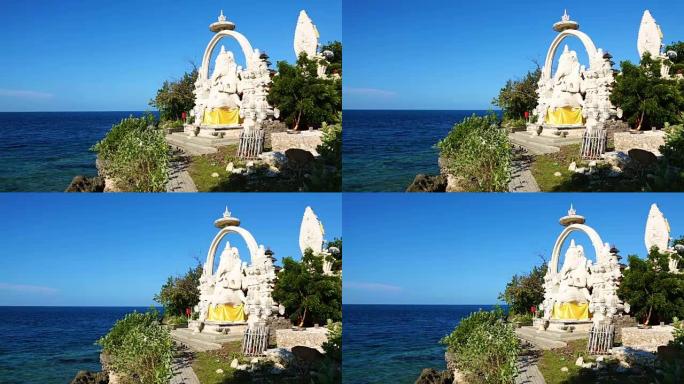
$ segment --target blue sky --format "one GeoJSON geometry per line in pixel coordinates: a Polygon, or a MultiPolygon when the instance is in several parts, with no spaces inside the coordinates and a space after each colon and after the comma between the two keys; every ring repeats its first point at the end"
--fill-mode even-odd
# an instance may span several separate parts
{"type": "MultiPolygon", "coordinates": [[[[644,229],[651,204],[656,202],[671,224],[673,238],[684,235],[684,197],[680,194],[536,194],[347,194],[343,196],[345,246],[343,300],[345,304],[493,304],[513,274],[525,273],[540,262],[540,254],[548,260],[555,241],[562,229],[558,221],[573,203],[578,213],[583,215],[604,241],[617,246],[625,262],[630,254],[645,256],[644,229]]],[[[573,233],[569,239],[575,239],[584,246],[587,257],[595,261],[595,256],[585,235],[573,233]]]]}
{"type": "MultiPolygon", "coordinates": [[[[169,276],[185,273],[189,267],[195,265],[194,256],[205,260],[208,247],[217,231],[212,222],[221,215],[226,204],[242,222],[242,227],[250,231],[259,243],[271,248],[280,263],[284,256],[299,257],[299,228],[306,205],[310,205],[324,224],[327,241],[341,236],[341,199],[339,194],[98,194],[22,194],[0,194],[2,247],[0,251],[0,305],[146,306],[153,303],[152,298],[169,276]]],[[[248,261],[249,257],[243,241],[237,235],[228,235],[228,241],[239,248],[242,261],[248,261]]]]}
{"type": "MultiPolygon", "coordinates": [[[[0,111],[64,111],[147,110],[149,100],[165,80],[177,78],[191,69],[190,60],[200,65],[203,52],[212,35],[207,26],[215,21],[222,8],[225,14],[251,42],[254,48],[268,53],[274,66],[278,60],[294,61],[293,38],[299,11],[305,8],[318,27],[323,43],[342,39],[341,0],[255,0],[251,1],[169,0],[108,0],[98,1],[76,0],[33,0],[29,1],[3,1],[0,29],[0,111]]],[[[226,48],[235,51],[238,62],[244,62],[237,43],[225,37],[226,48]]]]}
{"type": "MultiPolygon", "coordinates": [[[[638,61],[637,38],[641,18],[645,9],[649,9],[663,30],[665,43],[684,39],[684,23],[680,22],[684,9],[684,2],[671,0],[639,1],[612,0],[606,1],[575,0],[553,1],[511,1],[507,0],[473,1],[431,0],[419,2],[404,0],[370,0],[366,1],[345,1],[343,22],[345,45],[344,109],[489,109],[491,100],[508,79],[520,77],[534,67],[533,60],[543,63],[548,47],[556,34],[552,29],[553,22],[559,21],[565,7],[572,18],[580,23],[580,29],[589,35],[597,46],[612,53],[617,67],[622,60],[638,61]]],[[[582,47],[576,39],[565,39],[571,49],[575,49],[586,64],[586,54],[580,53],[582,47]]]]}

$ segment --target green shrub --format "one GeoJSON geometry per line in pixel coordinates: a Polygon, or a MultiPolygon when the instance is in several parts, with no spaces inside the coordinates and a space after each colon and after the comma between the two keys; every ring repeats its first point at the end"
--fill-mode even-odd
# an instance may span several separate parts
{"type": "Polygon", "coordinates": [[[146,192],[158,192],[165,191],[168,175],[170,157],[163,130],[156,127],[154,117],[150,114],[140,118],[129,117],[114,125],[108,134],[92,148],[104,162],[107,174],[115,180],[118,187],[125,191],[146,192]]]}
{"type": "Polygon", "coordinates": [[[529,274],[519,276],[515,274],[506,286],[505,291],[499,295],[499,299],[505,301],[508,305],[511,312],[518,314],[529,314],[532,307],[540,304],[544,299],[544,279],[547,269],[547,265],[545,261],[539,266],[533,267],[529,274]]]}
{"type": "Polygon", "coordinates": [[[197,266],[188,270],[184,276],[170,276],[161,288],[159,293],[155,294],[154,300],[164,307],[164,313],[169,316],[181,315],[185,315],[188,308],[192,309],[198,304],[200,294],[198,289],[199,281],[203,268],[200,263],[197,266]]]}
{"type": "Polygon", "coordinates": [[[449,172],[458,177],[462,178],[463,187],[470,191],[504,192],[508,190],[508,185],[511,175],[512,150],[506,130],[500,128],[498,118],[493,112],[488,115],[480,117],[474,115],[465,119],[456,125],[446,137],[438,143],[440,154],[445,160],[449,172]]]}
{"type": "Polygon", "coordinates": [[[164,321],[164,323],[171,325],[185,325],[188,323],[188,319],[186,316],[178,315],[173,315],[169,316],[165,316],[164,321]]]}
{"type": "Polygon", "coordinates": [[[511,323],[515,323],[519,324],[523,326],[528,326],[533,324],[533,317],[532,313],[519,314],[513,313],[509,315],[508,320],[511,323]]]}
{"type": "Polygon", "coordinates": [[[671,342],[671,344],[679,349],[684,351],[684,320],[679,320],[676,316],[673,320],[673,324],[674,328],[673,333],[674,338],[671,342]]]}
{"type": "Polygon", "coordinates": [[[529,71],[521,80],[508,80],[505,86],[500,90],[499,95],[492,101],[492,105],[499,106],[502,110],[505,118],[510,119],[523,119],[525,112],[531,112],[537,107],[537,95],[536,91],[541,74],[541,70],[538,66],[535,71],[529,71]]]}
{"type": "Polygon", "coordinates": [[[332,322],[332,320],[328,320],[327,326],[328,332],[328,337],[327,341],[322,345],[323,349],[326,353],[326,356],[336,361],[340,362],[342,359],[342,322],[332,322]]]}
{"type": "Polygon", "coordinates": [[[110,368],[122,377],[122,383],[159,384],[166,384],[172,376],[173,343],[168,330],[159,324],[159,313],[154,310],[144,313],[134,312],[117,321],[108,334],[99,339],[97,343],[102,346],[103,350],[108,356],[110,368]]]}
{"type": "Polygon", "coordinates": [[[478,311],[463,319],[451,334],[442,339],[442,343],[446,345],[449,351],[453,353],[456,366],[467,378],[469,382],[493,384],[508,384],[513,382],[518,372],[517,367],[517,361],[520,350],[520,344],[512,326],[503,321],[504,312],[498,308],[488,312],[478,311]]]}
{"type": "Polygon", "coordinates": [[[320,157],[314,165],[310,178],[305,183],[306,191],[323,192],[337,192],[341,191],[342,179],[342,132],[341,113],[340,115],[340,122],[330,125],[324,123],[321,129],[323,133],[322,142],[317,148],[320,157]]]}

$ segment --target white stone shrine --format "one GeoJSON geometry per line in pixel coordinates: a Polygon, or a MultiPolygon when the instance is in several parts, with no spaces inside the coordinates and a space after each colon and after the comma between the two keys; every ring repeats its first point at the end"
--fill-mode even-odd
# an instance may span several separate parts
{"type": "Polygon", "coordinates": [[[320,255],[324,257],[323,270],[325,274],[332,275],[332,262],[325,260],[331,254],[323,248],[325,242],[324,237],[325,233],[324,228],[322,223],[314,212],[311,207],[307,207],[303,216],[300,228],[300,233],[299,242],[300,250],[303,256],[307,249],[311,249],[314,255],[320,255]]]}
{"type": "Polygon", "coordinates": [[[227,207],[223,216],[215,221],[215,226],[220,230],[211,243],[203,269],[199,284],[200,301],[194,310],[199,313],[199,320],[194,324],[196,331],[218,331],[224,328],[235,326],[239,329],[244,329],[246,325],[252,326],[261,323],[283,312],[283,308],[274,302],[271,295],[276,278],[276,271],[273,259],[263,246],[258,244],[250,232],[240,227],[240,220],[232,216],[227,207]],[[237,234],[245,241],[250,255],[250,263],[241,261],[238,249],[226,242],[224,249],[220,255],[217,269],[213,271],[217,250],[222,239],[229,234],[237,234]]]}
{"type": "Polygon", "coordinates": [[[645,234],[644,238],[647,251],[648,253],[653,247],[658,248],[659,251],[670,254],[669,270],[672,272],[679,273],[679,258],[676,253],[681,252],[670,245],[671,238],[670,235],[670,226],[667,220],[656,204],[652,204],[646,224],[645,234]]]}
{"type": "Polygon", "coordinates": [[[299,15],[295,31],[294,44],[294,50],[297,57],[298,57],[303,53],[305,53],[309,59],[316,60],[318,64],[318,77],[326,77],[327,60],[331,58],[333,53],[329,51],[319,52],[319,43],[320,35],[316,26],[308,15],[305,10],[301,10],[299,15]]]}
{"type": "Polygon", "coordinates": [[[585,218],[577,214],[572,205],[567,215],[561,218],[560,223],[564,228],[555,243],[544,281],[544,300],[540,307],[544,312],[543,318],[548,321],[549,328],[561,329],[569,325],[575,326],[585,324],[611,322],[614,316],[629,311],[629,305],[622,302],[617,295],[621,272],[617,250],[604,243],[598,233],[585,223],[585,218]],[[589,237],[595,254],[595,263],[586,258],[583,247],[572,240],[565,254],[562,266],[559,270],[561,249],[572,232],[583,232],[589,237]]]}
{"type": "Polygon", "coordinates": [[[537,89],[538,105],[532,114],[537,118],[537,124],[531,124],[528,128],[532,133],[553,136],[569,135],[580,136],[585,129],[590,130],[601,128],[605,122],[617,114],[616,108],[612,104],[609,98],[614,80],[614,71],[612,67],[611,56],[596,46],[589,36],[579,30],[579,24],[571,20],[566,11],[560,21],[554,24],[553,29],[559,33],[552,42],[548,50],[537,89]],[[580,64],[577,53],[565,46],[559,58],[556,73],[552,74],[554,58],[561,43],[568,37],[577,37],[586,49],[589,60],[589,67],[580,64]]]}
{"type": "Polygon", "coordinates": [[[649,10],[645,10],[641,20],[637,43],[637,50],[641,59],[647,52],[653,59],[661,61],[661,76],[665,78],[670,78],[669,74],[671,66],[668,59],[676,57],[676,52],[672,51],[663,54],[663,32],[652,15],[649,10]]]}
{"type": "Polygon", "coordinates": [[[213,138],[224,135],[232,130],[250,130],[260,128],[263,122],[273,117],[277,118],[278,112],[269,105],[267,98],[269,87],[271,83],[271,72],[269,68],[268,56],[253,48],[248,39],[236,30],[235,23],[228,21],[221,11],[218,21],[210,24],[209,29],[215,33],[205,49],[195,86],[195,106],[191,113],[193,123],[186,126],[186,131],[189,135],[213,138]],[[216,58],[213,72],[209,75],[210,59],[220,40],[225,37],[232,37],[240,46],[246,62],[246,68],[237,65],[233,52],[226,51],[224,45],[216,58]]]}

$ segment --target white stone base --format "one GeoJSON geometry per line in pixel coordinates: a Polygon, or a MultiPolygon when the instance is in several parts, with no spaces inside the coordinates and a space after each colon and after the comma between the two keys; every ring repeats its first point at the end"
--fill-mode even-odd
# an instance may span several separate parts
{"type": "Polygon", "coordinates": [[[311,152],[314,156],[318,156],[317,148],[322,142],[322,138],[323,132],[319,130],[315,130],[313,131],[303,131],[296,133],[279,132],[271,134],[271,143],[272,151],[277,152],[285,152],[287,149],[296,148],[311,152]]]}
{"type": "Polygon", "coordinates": [[[306,328],[303,330],[281,329],[276,330],[276,343],[278,348],[285,348],[289,350],[293,347],[298,346],[304,346],[316,349],[323,353],[322,345],[328,340],[327,334],[328,332],[327,328],[323,327],[317,328],[313,327],[311,328],[306,328]]]}
{"type": "Polygon", "coordinates": [[[558,137],[573,138],[582,137],[585,130],[585,126],[554,126],[542,125],[543,129],[540,136],[554,137],[558,137]]]}
{"type": "Polygon", "coordinates": [[[194,137],[194,136],[217,139],[221,138],[238,140],[243,128],[241,125],[223,125],[203,126],[199,126],[199,130],[195,136],[198,127],[194,125],[184,125],[184,132],[189,136],[194,137]]]}
{"type": "Polygon", "coordinates": [[[591,330],[592,324],[593,324],[591,320],[583,321],[576,321],[554,320],[550,320],[547,330],[556,332],[581,333],[587,333],[591,330]]]}
{"type": "Polygon", "coordinates": [[[648,329],[641,329],[637,327],[628,327],[622,328],[622,342],[623,346],[637,350],[656,352],[658,347],[666,345],[674,338],[673,333],[674,327],[670,325],[666,325],[664,326],[654,326],[648,329]]]}
{"type": "MultiPolygon", "coordinates": [[[[205,321],[201,329],[201,333],[218,334],[243,335],[248,326],[246,322],[235,323],[225,322],[205,321]]],[[[189,326],[190,329],[190,323],[189,326]]]]}
{"type": "Polygon", "coordinates": [[[661,156],[660,147],[665,144],[665,132],[661,130],[659,131],[645,131],[640,133],[618,132],[614,134],[614,141],[615,151],[619,151],[627,153],[630,149],[636,148],[648,151],[653,153],[657,156],[661,156]]]}

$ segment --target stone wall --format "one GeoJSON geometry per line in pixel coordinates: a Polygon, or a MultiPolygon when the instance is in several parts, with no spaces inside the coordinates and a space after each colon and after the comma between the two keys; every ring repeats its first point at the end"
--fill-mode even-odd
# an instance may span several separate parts
{"type": "Polygon", "coordinates": [[[664,138],[666,132],[662,131],[647,131],[638,134],[634,134],[627,132],[618,132],[614,134],[614,141],[615,151],[619,151],[627,153],[630,149],[636,148],[648,151],[653,153],[657,156],[661,155],[659,148],[665,143],[664,138]]]}
{"type": "Polygon", "coordinates": [[[651,352],[656,352],[658,347],[666,345],[674,339],[673,334],[674,327],[670,325],[664,326],[655,326],[649,329],[641,329],[637,327],[628,327],[622,328],[622,343],[624,347],[651,352]]]}
{"type": "Polygon", "coordinates": [[[323,353],[322,345],[327,341],[327,328],[323,327],[317,328],[314,327],[310,328],[305,328],[304,330],[280,329],[276,330],[276,343],[278,348],[283,348],[290,349],[296,346],[304,346],[317,349],[323,353]]]}
{"type": "Polygon", "coordinates": [[[314,156],[318,156],[317,148],[322,142],[322,131],[318,130],[314,131],[303,131],[299,133],[293,134],[285,132],[271,133],[271,147],[273,152],[284,152],[288,149],[293,148],[297,148],[311,152],[314,156]]]}

